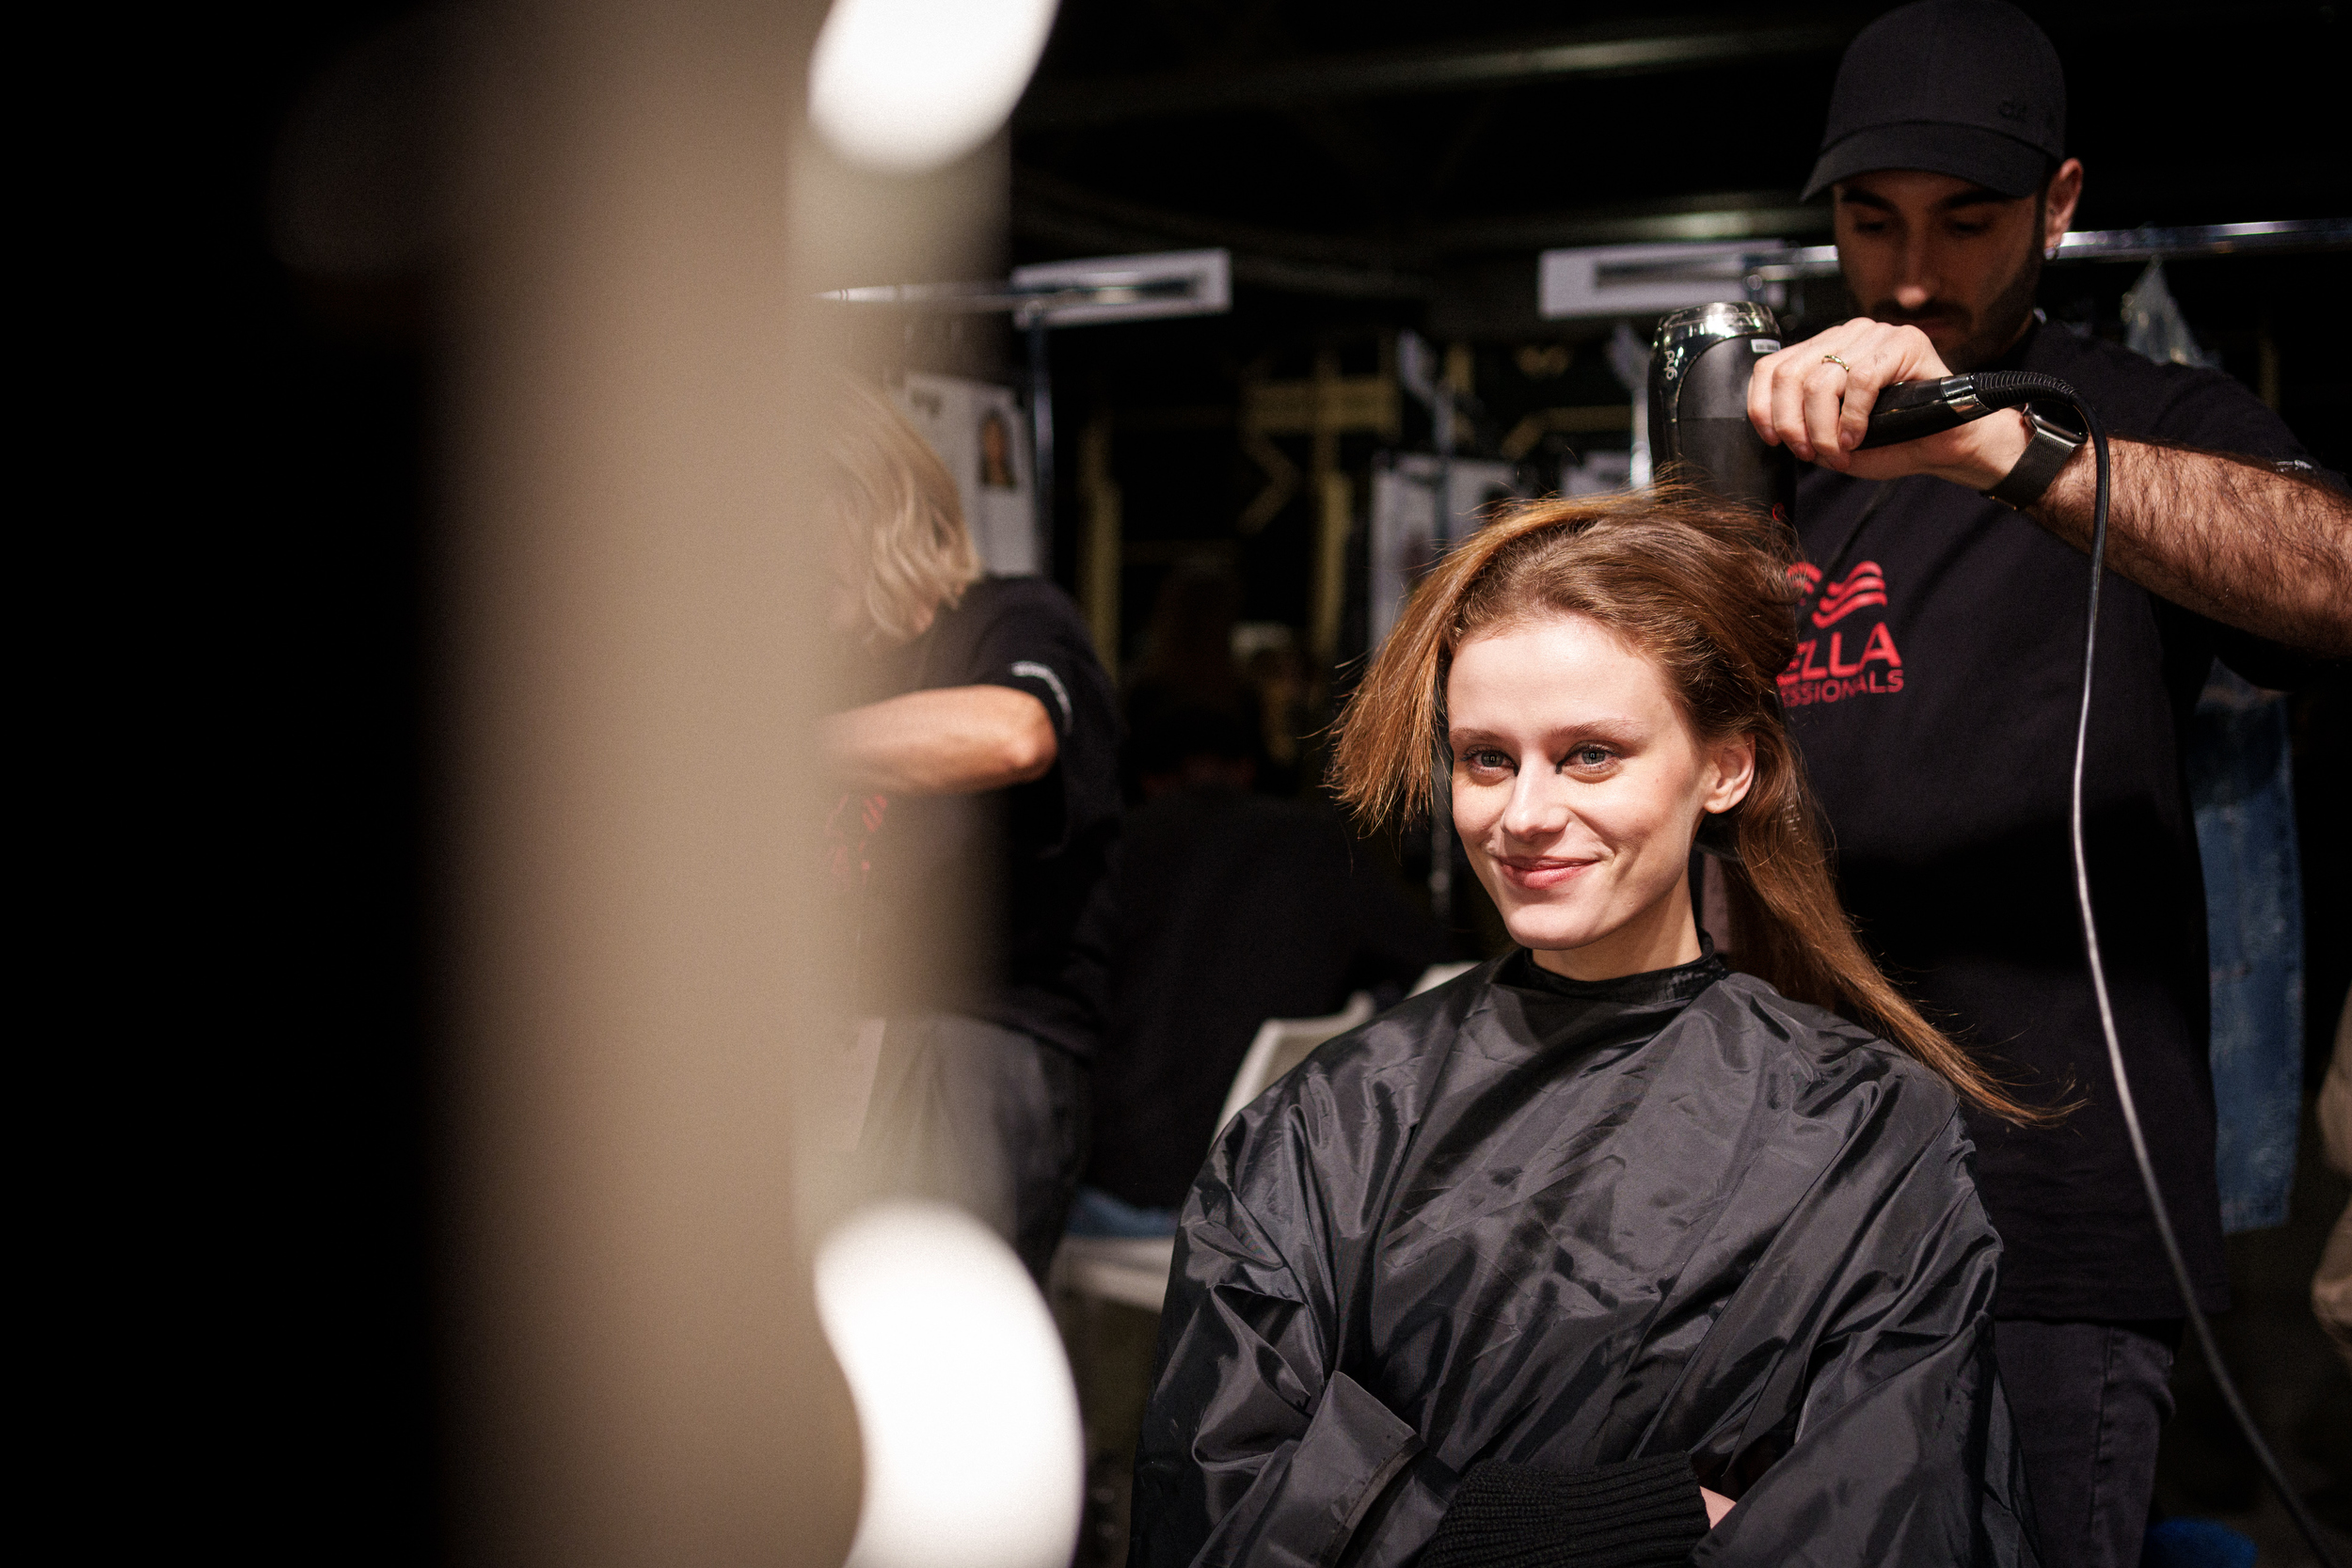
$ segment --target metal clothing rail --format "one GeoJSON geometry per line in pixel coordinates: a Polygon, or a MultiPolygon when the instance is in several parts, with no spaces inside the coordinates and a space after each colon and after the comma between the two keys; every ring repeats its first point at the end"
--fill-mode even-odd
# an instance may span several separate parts
{"type": "MultiPolygon", "coordinates": [[[[2352,248],[2352,217],[2068,232],[2060,238],[2054,261],[2140,261],[2246,253],[2352,248]]],[[[1717,252],[1707,257],[1630,259],[1599,264],[1597,280],[1604,285],[1642,282],[1724,281],[1742,284],[1752,293],[1770,283],[1836,276],[1839,272],[1836,245],[1766,247],[1733,255],[1717,252]]]]}
{"type": "Polygon", "coordinates": [[[1129,277],[1113,274],[1086,284],[943,283],[866,286],[826,292],[819,298],[847,304],[899,306],[946,314],[1009,313],[1024,330],[1041,324],[1050,312],[1078,306],[1131,306],[1196,299],[1201,291],[1198,278],[1152,276],[1140,273],[1129,277]]]}

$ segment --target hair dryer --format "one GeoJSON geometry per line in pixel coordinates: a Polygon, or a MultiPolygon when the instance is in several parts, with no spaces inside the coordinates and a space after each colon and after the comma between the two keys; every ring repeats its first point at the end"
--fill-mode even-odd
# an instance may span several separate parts
{"type": "Polygon", "coordinates": [[[1722,498],[1749,504],[1785,523],[1793,520],[1795,462],[1785,447],[1766,445],[1748,420],[1746,401],[1754,362],[1782,347],[1773,313],[1760,303],[1728,302],[1686,309],[1664,316],[1655,337],[1648,376],[1648,434],[1655,473],[1661,479],[1678,479],[1722,498]]]}
{"type": "MultiPolygon", "coordinates": [[[[1768,306],[1740,300],[1683,309],[1662,317],[1655,336],[1648,377],[1648,424],[1654,471],[1720,497],[1751,505],[1783,521],[1792,521],[1796,462],[1784,446],[1766,444],[1748,420],[1746,400],[1755,360],[1782,348],[1777,323],[1768,306]]],[[[2048,375],[1994,372],[1888,385],[1875,401],[1860,448],[1867,449],[1918,439],[2028,401],[2074,402],[2071,389],[2048,375]]]]}

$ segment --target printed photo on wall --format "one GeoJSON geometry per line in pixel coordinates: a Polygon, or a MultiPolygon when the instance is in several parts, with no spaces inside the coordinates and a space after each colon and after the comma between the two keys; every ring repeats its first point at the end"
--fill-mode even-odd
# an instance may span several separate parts
{"type": "Polygon", "coordinates": [[[986,488],[1010,490],[1021,488],[1012,459],[1012,436],[1009,422],[1001,410],[990,407],[981,420],[978,433],[979,483],[986,488]]]}
{"type": "Polygon", "coordinates": [[[1028,422],[1014,393],[1007,387],[961,378],[912,372],[896,393],[898,405],[954,476],[968,527],[990,574],[999,576],[1031,575],[1038,570],[1028,422]]]}

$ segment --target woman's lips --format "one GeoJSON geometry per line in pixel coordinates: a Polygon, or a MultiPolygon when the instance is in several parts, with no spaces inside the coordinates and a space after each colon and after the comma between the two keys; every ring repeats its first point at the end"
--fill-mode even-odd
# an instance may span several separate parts
{"type": "Polygon", "coordinates": [[[1533,891],[1543,891],[1563,885],[1597,863],[1594,860],[1548,857],[1497,857],[1495,863],[1507,882],[1533,891]]]}

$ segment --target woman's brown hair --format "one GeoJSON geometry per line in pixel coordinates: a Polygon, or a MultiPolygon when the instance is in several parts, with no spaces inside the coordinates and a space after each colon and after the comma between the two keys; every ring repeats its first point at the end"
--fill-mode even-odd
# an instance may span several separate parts
{"type": "Polygon", "coordinates": [[[829,450],[834,471],[834,514],[853,557],[853,586],[869,638],[887,643],[905,642],[923,632],[940,609],[954,607],[983,568],[967,529],[956,485],[946,467],[905,418],[881,395],[846,378],[839,383],[831,417],[829,450]]]}
{"type": "Polygon", "coordinates": [[[1844,1013],[1906,1051],[1979,1108],[2017,1123],[2051,1119],[2023,1103],[1934,1026],[1887,980],[1862,946],[1837,896],[1810,790],[1781,718],[1776,680],[1795,652],[1794,539],[1783,525],[1688,490],[1664,487],[1606,497],[1558,499],[1515,506],[1438,562],[1404,611],[1338,723],[1332,773],[1340,797],[1369,825],[1422,817],[1438,804],[1437,778],[1451,766],[1442,697],[1454,655],[1468,639],[1511,623],[1566,613],[1591,618],[1653,661],[1703,739],[1751,736],[1756,750],[1753,784],[1727,816],[1737,855],[1723,866],[1737,950],[1725,958],[1789,997],[1844,1013]]]}

